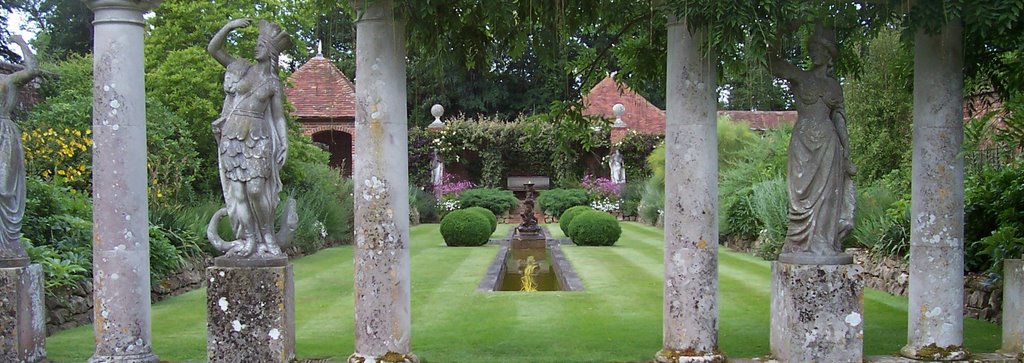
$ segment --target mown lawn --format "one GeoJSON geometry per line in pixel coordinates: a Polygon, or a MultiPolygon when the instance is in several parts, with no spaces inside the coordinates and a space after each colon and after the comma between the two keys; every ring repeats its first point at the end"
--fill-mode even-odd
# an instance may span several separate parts
{"type": "MultiPolygon", "coordinates": [[[[586,286],[585,292],[497,293],[474,292],[498,248],[491,246],[468,248],[445,248],[436,225],[413,226],[411,258],[412,279],[413,351],[427,362],[616,362],[649,360],[661,346],[662,288],[662,231],[633,223],[624,223],[622,238],[615,247],[562,247],[586,286]]],[[[295,260],[297,352],[300,358],[328,358],[342,362],[353,350],[352,247],[339,247],[295,260]]],[[[750,255],[720,250],[720,348],[731,357],[755,357],[769,353],[770,264],[750,255]]],[[[171,362],[205,362],[205,290],[198,290],[153,305],[153,333],[155,350],[161,359],[171,362]]],[[[865,296],[865,350],[868,355],[893,354],[906,342],[906,299],[871,290],[865,296]]],[[[55,362],[83,362],[92,354],[92,326],[86,326],[59,333],[48,339],[49,358],[55,362]]],[[[969,319],[965,323],[966,346],[972,351],[991,352],[999,347],[1000,331],[996,324],[969,319]]],[[[500,226],[494,237],[503,239],[509,228],[500,226]]],[[[560,234],[557,225],[551,225],[551,232],[560,234]]]]}

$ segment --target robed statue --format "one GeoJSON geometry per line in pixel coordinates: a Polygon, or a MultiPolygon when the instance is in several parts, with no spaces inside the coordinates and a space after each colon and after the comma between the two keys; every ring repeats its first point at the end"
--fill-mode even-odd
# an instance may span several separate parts
{"type": "Polygon", "coordinates": [[[274,218],[281,188],[280,171],[286,160],[288,149],[286,127],[283,105],[283,86],[277,74],[277,61],[280,53],[291,48],[293,44],[289,35],[278,25],[262,20],[257,24],[259,33],[254,55],[255,63],[228,54],[225,49],[226,38],[232,30],[249,26],[251,19],[234,19],[223,26],[210,42],[207,51],[226,69],[224,83],[225,97],[221,114],[212,124],[217,145],[220,180],[226,205],[211,218],[207,233],[212,244],[228,258],[247,259],[272,259],[287,258],[282,249],[289,246],[297,223],[294,199],[289,199],[282,215],[282,229],[274,231],[274,218]],[[234,241],[224,241],[217,233],[217,224],[227,214],[234,233],[234,241]]]}
{"type": "Polygon", "coordinates": [[[812,63],[810,69],[804,70],[779,58],[777,49],[771,50],[769,67],[776,76],[788,80],[795,97],[798,116],[788,149],[788,193],[789,197],[787,237],[778,260],[785,263],[804,264],[852,264],[852,257],[842,253],[842,240],[853,228],[855,192],[851,177],[857,172],[851,161],[843,92],[840,82],[835,78],[833,61],[838,55],[834,32],[818,22],[807,46],[812,63]]]}
{"type": "Polygon", "coordinates": [[[28,45],[19,35],[12,35],[12,41],[20,46],[24,60],[22,69],[7,75],[0,75],[0,159],[0,220],[0,268],[26,266],[30,261],[20,241],[22,219],[25,211],[26,193],[26,179],[24,157],[20,131],[12,120],[11,113],[16,105],[19,87],[37,77],[42,73],[37,66],[35,57],[28,45]]]}

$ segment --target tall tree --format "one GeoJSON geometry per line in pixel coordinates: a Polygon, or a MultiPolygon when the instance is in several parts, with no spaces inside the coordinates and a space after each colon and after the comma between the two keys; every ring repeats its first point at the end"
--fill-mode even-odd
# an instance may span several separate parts
{"type": "Polygon", "coordinates": [[[23,0],[22,9],[29,14],[31,20],[39,30],[34,42],[40,50],[40,54],[49,59],[62,60],[71,55],[84,55],[92,52],[93,30],[92,22],[94,18],[93,12],[80,0],[23,0]]]}
{"type": "Polygon", "coordinates": [[[857,75],[848,79],[845,85],[848,115],[850,119],[849,128],[853,160],[860,170],[855,179],[862,185],[878,179],[896,169],[909,170],[911,132],[913,104],[913,55],[900,39],[899,31],[894,28],[887,28],[864,44],[864,54],[860,55],[862,68],[857,75]]]}
{"type": "Polygon", "coordinates": [[[23,9],[25,4],[23,0],[0,0],[0,38],[3,38],[0,42],[0,59],[12,63],[17,63],[21,61],[21,57],[10,48],[10,44],[14,44],[10,40],[11,33],[8,29],[8,20],[13,12],[23,9]]]}

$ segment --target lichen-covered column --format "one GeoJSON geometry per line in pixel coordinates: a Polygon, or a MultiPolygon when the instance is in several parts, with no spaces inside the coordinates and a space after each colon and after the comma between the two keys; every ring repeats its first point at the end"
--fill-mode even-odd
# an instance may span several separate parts
{"type": "Polygon", "coordinates": [[[389,0],[355,0],[352,7],[358,12],[356,26],[356,148],[359,154],[354,161],[355,229],[355,352],[347,360],[352,363],[375,362],[416,362],[417,358],[411,354],[410,341],[411,328],[410,307],[408,164],[405,49],[404,22],[394,10],[394,4],[389,0]]]}
{"type": "Polygon", "coordinates": [[[711,362],[724,361],[724,357],[717,350],[718,317],[717,302],[718,293],[717,264],[718,232],[717,214],[718,178],[717,159],[715,63],[702,47],[706,40],[704,29],[689,29],[685,22],[669,16],[668,31],[665,210],[665,220],[663,349],[656,354],[657,362],[711,362]]]}
{"type": "Polygon", "coordinates": [[[95,12],[94,31],[93,128],[93,255],[95,352],[89,362],[158,362],[151,345],[149,240],[148,233],[145,104],[143,42],[144,26],[143,13],[158,5],[161,0],[85,0],[86,4],[95,12]]]}
{"type": "Polygon", "coordinates": [[[904,357],[937,360],[958,360],[967,357],[963,346],[963,279],[964,251],[963,247],[964,197],[963,159],[959,154],[963,137],[963,44],[962,27],[959,20],[954,19],[941,28],[939,34],[929,34],[919,30],[915,40],[914,95],[910,271],[908,321],[908,343],[900,350],[904,357]]]}

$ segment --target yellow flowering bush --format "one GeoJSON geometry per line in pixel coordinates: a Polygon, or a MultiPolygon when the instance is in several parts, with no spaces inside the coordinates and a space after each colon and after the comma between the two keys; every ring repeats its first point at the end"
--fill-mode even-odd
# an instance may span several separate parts
{"type": "Polygon", "coordinates": [[[52,128],[25,130],[22,134],[22,141],[25,155],[26,169],[26,174],[40,177],[44,180],[52,180],[72,188],[72,191],[89,191],[91,183],[91,151],[92,145],[91,128],[77,129],[65,128],[59,131],[52,128]]]}

